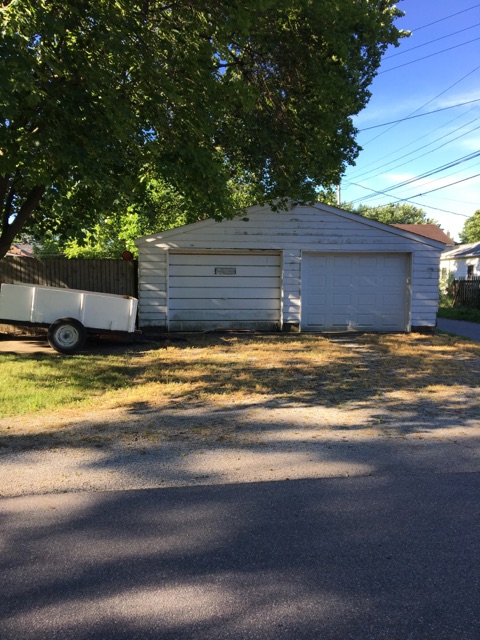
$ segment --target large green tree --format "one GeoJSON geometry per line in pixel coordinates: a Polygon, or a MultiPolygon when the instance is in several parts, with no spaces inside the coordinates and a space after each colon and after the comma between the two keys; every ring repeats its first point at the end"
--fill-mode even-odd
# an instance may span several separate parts
{"type": "Polygon", "coordinates": [[[375,220],[384,224],[438,224],[436,220],[428,217],[424,210],[419,207],[406,203],[391,203],[387,205],[378,206],[358,205],[346,204],[341,204],[342,208],[370,219],[375,220]]]}
{"type": "Polygon", "coordinates": [[[469,218],[465,222],[462,231],[459,236],[462,243],[473,243],[480,242],[480,208],[469,218]]]}
{"type": "Polygon", "coordinates": [[[194,218],[230,216],[236,211],[238,186],[248,185],[250,195],[261,202],[290,197],[302,201],[313,200],[316,187],[334,184],[359,152],[350,116],[359,112],[369,100],[369,87],[385,50],[402,35],[393,24],[400,14],[392,0],[214,0],[173,0],[167,3],[157,0],[5,0],[0,3],[0,258],[27,223],[48,228],[64,237],[73,237],[95,225],[101,213],[118,197],[128,198],[144,179],[159,179],[183,199],[194,218]]]}

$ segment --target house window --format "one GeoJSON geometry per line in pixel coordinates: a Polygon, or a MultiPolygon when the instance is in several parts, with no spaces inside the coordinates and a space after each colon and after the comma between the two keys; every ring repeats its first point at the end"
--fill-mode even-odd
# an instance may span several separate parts
{"type": "Polygon", "coordinates": [[[474,275],[474,265],[468,265],[467,268],[467,278],[472,278],[474,275]]]}

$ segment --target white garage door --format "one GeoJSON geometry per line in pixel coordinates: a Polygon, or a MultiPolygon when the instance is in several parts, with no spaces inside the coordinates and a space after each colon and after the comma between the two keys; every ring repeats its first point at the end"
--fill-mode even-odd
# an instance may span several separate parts
{"type": "Polygon", "coordinates": [[[266,253],[251,253],[245,254],[239,253],[231,254],[206,253],[202,254],[174,253],[169,256],[169,329],[173,331],[194,331],[220,329],[247,329],[274,330],[279,327],[281,310],[280,296],[281,288],[281,271],[280,254],[266,253]]]}
{"type": "Polygon", "coordinates": [[[345,330],[402,331],[407,328],[407,282],[409,270],[409,256],[405,254],[330,254],[305,253],[302,260],[302,329],[307,330],[345,330]]]}

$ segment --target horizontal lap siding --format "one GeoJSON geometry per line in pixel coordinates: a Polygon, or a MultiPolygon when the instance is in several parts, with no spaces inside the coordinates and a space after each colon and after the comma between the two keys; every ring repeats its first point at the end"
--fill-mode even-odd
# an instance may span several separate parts
{"type": "Polygon", "coordinates": [[[435,327],[438,307],[439,279],[439,252],[431,248],[420,246],[412,257],[412,285],[411,308],[411,327],[435,327]]]}
{"type": "Polygon", "coordinates": [[[159,327],[166,328],[167,318],[167,255],[165,251],[159,251],[154,247],[149,247],[141,252],[139,263],[139,305],[138,309],[139,323],[140,327],[159,327]]]}
{"type": "Polygon", "coordinates": [[[169,303],[168,322],[170,330],[199,330],[219,328],[225,329],[232,328],[273,329],[278,328],[281,314],[280,307],[280,256],[260,254],[204,254],[196,255],[171,253],[169,264],[169,303]]]}
{"type": "MultiPolygon", "coordinates": [[[[166,322],[166,308],[163,303],[157,306],[158,313],[150,308],[148,319],[143,314],[144,305],[157,293],[166,292],[166,283],[168,278],[166,258],[168,250],[188,250],[196,253],[184,254],[185,264],[196,265],[206,265],[208,251],[214,254],[225,251],[222,261],[224,266],[235,265],[236,259],[234,252],[279,251],[282,255],[282,311],[284,323],[299,323],[301,319],[301,268],[302,252],[395,252],[412,254],[410,321],[412,326],[434,326],[436,321],[436,303],[438,291],[438,259],[440,250],[383,228],[368,227],[362,220],[345,218],[330,211],[314,207],[299,207],[287,212],[272,213],[268,208],[258,208],[251,214],[248,222],[238,219],[215,223],[204,221],[157,237],[153,236],[139,241],[140,261],[140,323],[164,326],[166,322]]],[[[250,299],[263,299],[268,295],[269,285],[264,292],[260,288],[250,299]]]]}

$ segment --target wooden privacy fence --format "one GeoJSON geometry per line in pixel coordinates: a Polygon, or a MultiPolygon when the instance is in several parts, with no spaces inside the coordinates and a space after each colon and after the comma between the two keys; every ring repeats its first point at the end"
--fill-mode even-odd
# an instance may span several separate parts
{"type": "Polygon", "coordinates": [[[476,276],[466,279],[455,279],[451,284],[450,292],[453,299],[454,306],[468,306],[478,308],[480,308],[480,277],[476,276]]]}
{"type": "Polygon", "coordinates": [[[0,283],[17,284],[35,284],[78,289],[137,297],[137,261],[131,261],[108,259],[82,259],[48,258],[41,259],[12,256],[6,256],[0,262],[0,283]]]}

